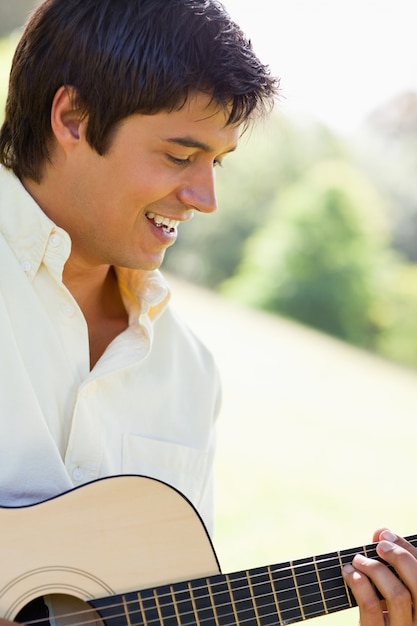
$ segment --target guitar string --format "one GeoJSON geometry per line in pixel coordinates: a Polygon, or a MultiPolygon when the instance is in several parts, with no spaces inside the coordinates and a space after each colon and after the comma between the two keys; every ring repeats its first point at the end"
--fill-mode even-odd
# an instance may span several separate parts
{"type": "MultiPolygon", "coordinates": [[[[237,609],[239,619],[238,620],[239,625],[248,624],[254,624],[255,621],[263,626],[273,626],[278,623],[282,626],[286,624],[304,621],[300,611],[297,615],[291,614],[285,615],[285,610],[280,612],[282,619],[279,618],[274,603],[270,603],[267,608],[271,607],[271,611],[267,613],[264,610],[259,612],[260,618],[256,619],[255,613],[252,607],[245,609],[237,609]],[[249,617],[243,617],[243,613],[249,613],[249,617]],[[270,622],[266,621],[271,618],[270,622]]],[[[111,624],[111,620],[123,618],[124,622],[130,626],[159,625],[169,620],[173,623],[179,623],[174,613],[168,616],[156,617],[154,619],[144,618],[142,613],[139,610],[133,613],[138,613],[139,620],[132,619],[132,612],[129,612],[129,620],[127,620],[125,612],[102,619],[103,623],[107,624],[111,624]]],[[[214,623],[214,613],[211,606],[203,610],[213,613],[207,617],[198,616],[198,623],[196,617],[201,611],[201,609],[180,613],[181,626],[193,626],[197,623],[201,625],[214,623]]],[[[222,626],[236,626],[236,622],[235,615],[232,610],[229,603],[219,606],[226,606],[230,609],[228,613],[221,613],[221,620],[222,626]],[[226,621],[229,617],[231,621],[226,621]]],[[[72,626],[86,626],[96,624],[101,620],[100,616],[97,618],[72,622],[72,626]]],[[[308,616],[305,618],[307,619],[327,614],[323,609],[308,616]]],[[[24,622],[28,625],[45,624],[45,619],[41,620],[35,620],[24,622]]],[[[71,617],[71,614],[61,616],[64,618],[71,617]]],[[[342,604],[341,608],[350,608],[342,604]]],[[[239,601],[235,601],[235,605],[239,603],[239,601]]],[[[156,606],[152,611],[156,612],[156,606]]],[[[76,617],[80,613],[74,613],[76,617]]],[[[57,621],[59,626],[59,617],[57,621]]]]}
{"type": "MultiPolygon", "coordinates": [[[[299,571],[314,564],[310,559],[294,561],[281,565],[262,566],[254,569],[255,573],[247,572],[232,574],[219,574],[203,579],[206,583],[196,587],[192,587],[192,592],[196,593],[207,588],[207,583],[211,580],[212,594],[214,598],[228,593],[225,588],[227,578],[231,579],[234,585],[242,581],[246,584],[241,587],[233,586],[233,593],[239,593],[242,589],[247,591],[247,578],[245,574],[249,573],[253,590],[256,591],[256,586],[270,586],[272,595],[276,594],[281,615],[284,619],[287,615],[292,614],[297,610],[300,614],[300,618],[295,621],[302,621],[300,606],[298,599],[295,607],[286,608],[282,605],[288,601],[278,596],[291,592],[295,593],[294,579],[293,572],[297,576],[308,575],[313,572],[299,571]],[[271,572],[272,576],[290,571],[290,575],[274,580],[275,586],[274,590],[270,581],[266,579],[268,568],[271,572]],[[290,582],[290,587],[281,589],[275,587],[281,585],[286,582],[290,582]],[[258,577],[262,577],[266,580],[255,582],[258,577]],[[220,591],[215,589],[220,586],[224,587],[220,591]],[[217,575],[222,580],[215,581],[217,575]]],[[[341,572],[336,576],[324,579],[326,584],[338,581],[345,592],[341,595],[332,595],[328,600],[323,602],[319,589],[318,579],[312,583],[297,585],[302,597],[306,598],[310,595],[315,595],[321,599],[308,603],[302,603],[303,609],[308,613],[309,608],[319,604],[319,612],[315,613],[311,617],[350,608],[351,604],[347,595],[341,572]],[[314,591],[306,594],[305,589],[310,589],[314,585],[314,591]],[[344,600],[339,604],[335,604],[340,598],[344,600]],[[327,605],[331,600],[331,608],[327,609],[327,605]]],[[[376,558],[375,543],[367,546],[316,557],[315,563],[319,568],[319,574],[323,575],[326,571],[335,567],[340,571],[340,561],[343,555],[343,562],[349,562],[357,552],[367,553],[371,558],[376,558]],[[331,567],[326,567],[327,563],[331,563],[331,567]]],[[[132,593],[139,594],[158,592],[158,588],[154,588],[120,594],[119,597],[125,596],[125,605],[121,602],[114,602],[98,607],[97,612],[120,608],[122,612],[113,614],[108,617],[103,617],[103,621],[126,617],[126,606],[128,610],[130,626],[136,626],[137,622],[132,621],[132,614],[141,613],[140,609],[132,611],[129,606],[138,605],[138,599],[127,600],[126,596],[132,593]]],[[[158,600],[161,611],[173,605],[173,597],[170,589],[169,593],[163,594],[158,594],[158,600]],[[165,605],[164,598],[170,599],[165,605]]],[[[95,607],[89,607],[84,610],[66,614],[61,617],[65,618],[78,617],[91,612],[95,607]]],[[[210,595],[208,594],[196,597],[197,604],[199,600],[209,600],[209,606],[196,610],[209,611],[213,609],[210,595]]],[[[188,589],[174,589],[182,583],[174,583],[171,587],[176,595],[189,594],[188,589]]],[[[269,603],[274,607],[274,611],[267,615],[262,614],[262,619],[272,615],[276,623],[277,611],[274,600],[269,603]]],[[[82,621],[74,622],[71,626],[81,626],[96,622],[90,618],[82,621]]],[[[239,603],[252,602],[252,598],[248,596],[247,598],[233,600],[238,608],[239,603]]],[[[253,600],[256,601],[262,598],[271,596],[271,593],[255,594],[253,600]]],[[[176,606],[190,602],[190,595],[182,600],[175,601],[176,606]]],[[[160,618],[153,620],[146,619],[146,624],[160,623],[160,618]]],[[[25,623],[36,625],[45,620],[32,620],[25,623]]],[[[228,602],[216,606],[219,610],[231,604],[228,602]]],[[[181,616],[194,615],[194,610],[181,614],[181,616]]],[[[151,594],[150,598],[142,597],[143,601],[151,600],[155,597],[151,594]]],[[[417,540],[417,536],[407,538],[412,542],[417,540]]],[[[198,621],[202,623],[207,620],[203,618],[198,621]]],[[[254,612],[253,608],[243,610],[254,612]]],[[[153,607],[145,610],[157,610],[153,607]]],[[[137,624],[144,624],[143,619],[137,624]]],[[[283,619],[283,623],[289,620],[283,619]]],[[[163,585],[159,588],[168,587],[163,585]]],[[[249,619],[253,621],[253,616],[249,619]]],[[[295,599],[294,595],[291,600],[295,599]]]]}
{"type": "MultiPolygon", "coordinates": [[[[105,611],[114,608],[118,608],[123,609],[120,613],[111,614],[108,618],[103,617],[104,621],[115,619],[122,617],[126,618],[126,612],[123,607],[121,602],[100,606],[97,610],[105,611]]],[[[332,596],[332,607],[330,612],[336,611],[343,608],[349,608],[349,605],[346,605],[346,595],[332,596]],[[334,604],[335,600],[339,599],[343,597],[343,601],[340,605],[334,604]]],[[[173,603],[171,593],[167,594],[158,595],[161,610],[167,607],[171,607],[173,603]],[[163,604],[164,597],[170,599],[170,602],[163,604]]],[[[290,614],[296,611],[300,612],[298,601],[295,609],[294,607],[286,608],[282,606],[285,601],[278,599],[281,614],[284,618],[286,613],[290,614]]],[[[61,617],[65,618],[78,617],[85,614],[91,613],[94,607],[89,607],[84,610],[66,614],[61,617]]],[[[325,614],[326,612],[323,602],[321,600],[310,603],[303,603],[303,608],[307,613],[309,607],[319,604],[324,607],[319,612],[319,614],[325,614]]],[[[136,613],[141,613],[138,607],[138,610],[128,610],[129,618],[129,625],[134,626],[136,622],[132,621],[132,616],[136,613]]],[[[95,622],[95,620],[89,619],[78,621],[79,622],[73,622],[73,626],[84,625],[95,622]]],[[[243,599],[235,599],[235,606],[252,600],[250,597],[243,599]]],[[[255,594],[255,600],[271,596],[271,593],[255,594]]],[[[222,604],[217,604],[216,607],[219,612],[225,607],[231,606],[229,602],[222,604]]],[[[138,605],[138,600],[136,599],[127,601],[125,605],[127,608],[131,605],[138,605]]],[[[184,604],[190,603],[189,597],[185,598],[186,599],[176,601],[177,606],[184,604]]],[[[226,594],[225,590],[217,591],[213,588],[213,596],[226,594]]],[[[268,615],[273,615],[276,621],[276,613],[275,602],[271,600],[270,605],[274,607],[274,611],[268,615]]],[[[285,593],[289,591],[293,591],[293,587],[289,589],[277,590],[277,595],[285,593]]],[[[200,590],[207,589],[205,585],[199,587],[195,587],[192,591],[197,592],[200,590]]],[[[159,623],[160,619],[151,620],[147,619],[146,624],[159,623]]],[[[234,593],[238,593],[241,589],[247,589],[247,587],[245,586],[240,588],[236,587],[233,589],[234,593]]],[[[299,589],[308,588],[313,585],[309,582],[308,584],[299,586],[299,589]]],[[[180,611],[182,616],[194,615],[193,611],[186,612],[184,613],[180,611]]],[[[202,599],[210,599],[208,594],[205,596],[200,596],[197,598],[197,602],[202,599]]],[[[335,580],[340,581],[340,577],[338,576],[327,580],[331,583],[335,580]]],[[[284,582],[285,580],[293,582],[292,576],[288,576],[287,578],[277,582],[284,582]]],[[[33,620],[26,624],[34,624],[44,621],[42,620],[33,620]]],[[[187,594],[187,590],[178,590],[176,594],[187,594]]],[[[258,583],[254,582],[253,587],[266,584],[264,582],[258,583]]],[[[220,584],[224,585],[226,583],[213,583],[212,588],[220,584]]],[[[151,608],[146,608],[144,612],[157,609],[153,607],[151,608]]],[[[199,610],[209,610],[213,607],[209,606],[199,610]]],[[[143,598],[143,601],[153,599],[153,595],[149,598],[143,598]]],[[[143,590],[138,594],[151,591],[149,590],[143,590]]],[[[143,624],[143,620],[138,622],[138,624],[143,624]]],[[[238,583],[238,578],[233,581],[238,583]]],[[[201,619],[200,623],[207,620],[201,619]]],[[[318,583],[314,583],[314,585],[318,585],[318,583]]]]}
{"type": "MultiPolygon", "coordinates": [[[[129,620],[127,620],[125,611],[102,618],[104,622],[110,624],[111,620],[123,618],[123,620],[131,626],[142,626],[146,623],[147,625],[160,624],[161,621],[159,617],[152,619],[148,617],[144,621],[142,612],[139,609],[135,611],[129,610],[129,620]],[[138,613],[139,620],[131,619],[138,613]]],[[[282,624],[294,621],[302,621],[301,613],[297,607],[289,609],[281,608],[282,624]],[[294,612],[298,613],[299,617],[294,617],[294,612]]],[[[277,623],[277,612],[275,603],[271,601],[268,605],[264,605],[260,612],[264,626],[266,626],[265,620],[271,616],[274,624],[277,623]],[[272,609],[269,613],[264,612],[268,607],[272,609]]],[[[228,626],[223,620],[230,615],[231,619],[230,626],[237,624],[229,602],[215,606],[221,615],[223,626],[228,626]],[[228,613],[223,612],[225,607],[231,608],[228,613]]],[[[213,608],[211,605],[203,608],[197,608],[196,612],[191,610],[185,612],[180,610],[181,624],[185,626],[187,617],[192,617],[190,624],[195,624],[195,614],[204,611],[213,612],[213,608]]],[[[239,617],[244,613],[250,613],[250,617],[238,619],[240,624],[247,622],[253,623],[254,617],[254,608],[241,609],[238,605],[244,602],[252,602],[249,598],[245,600],[235,600],[239,617]]],[[[77,620],[72,622],[72,626],[85,626],[98,623],[96,618],[77,620]]],[[[80,615],[92,613],[90,612],[95,608],[91,607],[83,611],[61,615],[61,618],[70,618],[74,617],[79,618],[80,615]]],[[[205,618],[199,616],[198,624],[208,623],[213,624],[213,616],[205,618]]],[[[307,617],[312,617],[327,614],[326,610],[320,606],[317,611],[307,617]]],[[[350,608],[345,602],[339,605],[335,605],[330,612],[350,608]]],[[[26,624],[34,625],[38,624],[45,623],[44,619],[27,621],[26,624]]],[[[304,604],[304,609],[316,605],[317,602],[304,604]]],[[[163,620],[175,619],[174,614],[164,617],[163,620]]],[[[145,609],[145,613],[150,610],[156,612],[156,607],[145,609]]],[[[172,604],[160,606],[161,611],[172,604]]],[[[190,600],[178,602],[179,604],[189,602],[190,604],[190,600]]],[[[333,601],[342,596],[333,597],[333,601]]],[[[113,605],[119,609],[122,605],[113,605]]],[[[259,599],[264,596],[258,596],[259,599]]],[[[59,625],[59,618],[57,622],[59,625]]]]}
{"type": "MultiPolygon", "coordinates": [[[[262,598],[271,597],[276,593],[281,615],[285,624],[285,616],[297,612],[301,615],[300,606],[297,599],[295,606],[288,608],[284,606],[288,599],[278,597],[292,592],[291,602],[296,599],[293,572],[294,570],[296,576],[305,574],[297,571],[310,565],[310,563],[293,563],[288,566],[269,566],[272,575],[290,573],[287,575],[275,580],[275,586],[290,583],[289,587],[273,589],[271,582],[267,577],[267,568],[258,568],[262,570],[250,576],[254,595],[254,601],[259,602],[262,598]],[[256,593],[256,587],[271,587],[271,592],[266,593],[256,593]],[[265,579],[257,582],[256,579],[261,577],[265,579]]],[[[97,608],[98,613],[114,609],[120,609],[120,613],[114,613],[102,619],[109,622],[113,619],[126,618],[125,606],[128,612],[130,625],[143,624],[143,620],[136,622],[131,619],[136,614],[142,614],[138,602],[138,595],[142,594],[142,599],[144,603],[155,600],[153,594],[148,597],[144,597],[144,592],[152,593],[153,589],[145,589],[135,592],[129,592],[119,595],[125,597],[125,602],[114,602],[106,604],[97,608]],[[126,596],[132,593],[138,594],[133,600],[128,600],[126,596]],[[132,606],[137,607],[132,611],[132,606]]],[[[320,615],[327,612],[319,591],[318,581],[298,585],[301,594],[306,600],[310,594],[321,598],[312,602],[303,602],[303,608],[307,614],[310,607],[318,606],[320,615]],[[308,594],[304,591],[314,586],[314,590],[308,594]]],[[[349,608],[349,602],[346,594],[341,573],[325,580],[330,584],[337,580],[344,591],[343,595],[332,595],[330,599],[332,606],[328,613],[349,608]],[[342,598],[340,604],[334,603],[342,598]]],[[[71,626],[81,626],[93,623],[97,620],[90,618],[83,620],[82,615],[88,616],[95,608],[89,606],[84,610],[66,614],[60,617],[65,618],[78,618],[78,621],[73,622],[71,626]]],[[[226,578],[234,575],[227,575],[219,574],[222,580],[210,582],[213,597],[229,594],[225,586],[226,578]],[[223,589],[215,589],[221,586],[223,589]]],[[[159,594],[157,587],[154,591],[158,593],[158,600],[161,611],[174,604],[173,597],[171,591],[159,594]]],[[[186,595],[183,599],[178,598],[174,603],[179,607],[190,603],[189,589],[175,589],[176,585],[182,583],[175,583],[171,586],[176,596],[186,595]]],[[[333,557],[325,559],[316,558],[316,564],[321,565],[329,562],[333,564],[329,567],[322,567],[319,573],[323,574],[328,570],[337,567],[340,571],[340,562],[337,557],[333,557]]],[[[236,594],[243,590],[247,590],[247,576],[233,577],[233,593],[236,594]],[[246,585],[239,587],[235,585],[245,581],[246,585]]],[[[210,594],[196,596],[197,606],[199,601],[206,600],[210,602],[209,606],[196,609],[201,611],[212,610],[210,594]]],[[[277,613],[274,599],[262,607],[264,609],[269,606],[274,607],[273,611],[268,614],[262,614],[263,619],[272,615],[276,623],[277,613]]],[[[238,612],[242,612],[239,605],[253,601],[249,594],[248,597],[235,599],[234,602],[237,607],[238,612]]],[[[223,609],[230,606],[230,601],[225,603],[215,604],[215,608],[224,616],[223,609]]],[[[207,584],[203,584],[192,588],[192,592],[196,594],[207,589],[207,584]]],[[[146,624],[160,623],[159,617],[155,619],[146,619],[146,624]]],[[[180,607],[181,618],[188,615],[195,615],[194,611],[182,612],[180,607]]],[[[35,625],[45,620],[30,620],[25,623],[35,625]]],[[[145,611],[156,611],[156,606],[145,608],[145,611]]],[[[357,551],[353,551],[350,555],[345,552],[345,556],[353,558],[357,551]]],[[[201,618],[198,623],[203,623],[209,619],[201,618]]],[[[253,612],[253,607],[244,610],[253,612]]],[[[211,578],[204,578],[205,582],[211,578]]],[[[165,584],[159,588],[166,588],[165,584]]]]}

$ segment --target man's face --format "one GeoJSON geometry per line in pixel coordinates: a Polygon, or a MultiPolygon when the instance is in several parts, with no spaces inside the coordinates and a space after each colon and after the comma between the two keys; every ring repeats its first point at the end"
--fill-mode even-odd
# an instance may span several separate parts
{"type": "Polygon", "coordinates": [[[217,209],[214,185],[214,166],[236,147],[240,127],[225,124],[227,114],[203,94],[199,93],[190,98],[180,111],[159,113],[154,115],[133,115],[125,119],[115,132],[110,149],[103,157],[92,150],[81,133],[79,145],[66,164],[67,179],[65,208],[56,222],[69,232],[73,242],[72,255],[88,265],[107,264],[148,270],[159,267],[163,260],[165,250],[176,241],[178,225],[191,219],[195,210],[210,214],[217,209]]]}

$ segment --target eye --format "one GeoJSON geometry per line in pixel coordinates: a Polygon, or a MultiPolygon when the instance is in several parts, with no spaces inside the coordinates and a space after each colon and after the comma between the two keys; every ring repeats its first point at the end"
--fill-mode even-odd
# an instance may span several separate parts
{"type": "Polygon", "coordinates": [[[177,165],[182,166],[186,165],[190,163],[190,157],[182,158],[175,157],[171,155],[168,154],[168,159],[173,163],[177,165]]]}
{"type": "MultiPolygon", "coordinates": [[[[174,155],[167,154],[169,161],[176,165],[180,166],[184,166],[189,165],[192,161],[192,160],[191,156],[181,158],[173,156],[174,155]]],[[[223,162],[222,160],[218,159],[214,159],[213,162],[213,168],[220,167],[224,167],[223,162]]]]}

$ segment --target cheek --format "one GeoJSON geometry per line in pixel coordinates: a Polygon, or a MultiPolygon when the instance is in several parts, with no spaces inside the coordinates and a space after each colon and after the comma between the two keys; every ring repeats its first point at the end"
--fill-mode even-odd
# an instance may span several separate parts
{"type": "Polygon", "coordinates": [[[157,202],[174,192],[178,183],[178,173],[163,166],[153,158],[125,157],[126,151],[122,154],[118,151],[110,155],[93,159],[81,173],[78,188],[79,194],[87,198],[91,211],[94,207],[96,212],[100,209],[107,214],[111,211],[125,214],[138,213],[150,204],[157,202]]]}
{"type": "Polygon", "coordinates": [[[141,199],[144,206],[151,203],[156,202],[175,192],[177,187],[180,183],[179,173],[173,168],[167,166],[159,155],[141,155],[140,158],[125,160],[120,168],[121,159],[116,166],[119,179],[123,181],[123,187],[127,195],[135,198],[136,200],[141,199]]]}
{"type": "Polygon", "coordinates": [[[82,206],[87,215],[99,217],[116,213],[127,191],[127,185],[128,179],[123,171],[116,164],[112,168],[106,161],[102,162],[99,161],[94,167],[84,170],[77,183],[77,190],[79,205],[82,206]]]}

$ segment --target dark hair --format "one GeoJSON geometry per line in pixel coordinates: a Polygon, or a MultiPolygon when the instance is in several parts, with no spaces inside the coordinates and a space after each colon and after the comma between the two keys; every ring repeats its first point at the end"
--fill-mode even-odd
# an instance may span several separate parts
{"type": "Polygon", "coordinates": [[[10,78],[5,120],[0,131],[0,162],[14,171],[17,176],[40,180],[42,164],[49,158],[48,144],[52,134],[50,121],[51,105],[56,92],[62,85],[71,86],[76,96],[75,106],[88,117],[87,141],[100,154],[104,154],[110,145],[112,132],[120,120],[134,113],[150,114],[181,109],[191,91],[200,90],[208,93],[222,106],[231,106],[228,123],[245,123],[269,110],[278,91],[279,82],[259,60],[253,51],[250,42],[217,0],[45,0],[33,13],[26,26],[14,56],[10,78]]]}

